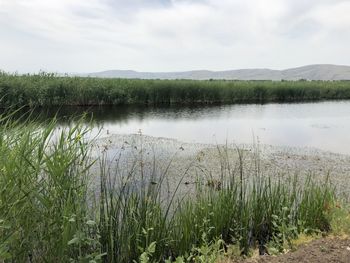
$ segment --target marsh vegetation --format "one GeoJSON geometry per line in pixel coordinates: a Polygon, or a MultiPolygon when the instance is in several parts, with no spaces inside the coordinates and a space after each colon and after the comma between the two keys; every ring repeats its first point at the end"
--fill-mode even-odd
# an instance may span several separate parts
{"type": "Polygon", "coordinates": [[[332,230],[332,215],[338,204],[336,193],[328,177],[324,182],[316,181],[310,176],[305,179],[296,175],[266,174],[259,164],[259,152],[254,153],[256,163],[253,170],[244,169],[244,150],[237,148],[237,160],[229,160],[224,147],[218,149],[222,158],[222,171],[215,180],[203,180],[200,173],[191,193],[182,195],[179,190],[187,171],[178,174],[178,183],[171,192],[167,183],[167,168],[172,162],[171,157],[165,166],[159,168],[156,162],[146,162],[142,146],[129,145],[138,153],[127,167],[120,165],[120,155],[115,157],[113,167],[107,163],[104,153],[93,159],[91,141],[86,139],[90,129],[77,120],[75,125],[58,131],[54,119],[42,126],[30,121],[15,121],[11,112],[1,115],[0,136],[0,259],[6,262],[134,262],[214,262],[218,256],[234,248],[238,254],[247,255],[252,248],[259,248],[261,253],[284,250],[299,234],[327,233],[332,230]],[[236,164],[231,167],[230,162],[236,164]]]}
{"type": "Polygon", "coordinates": [[[189,80],[151,80],[129,79],[110,79],[74,77],[63,77],[48,73],[42,73],[34,75],[11,75],[4,73],[0,73],[0,107],[31,105],[29,106],[92,105],[121,105],[134,104],[157,105],[192,104],[221,104],[244,103],[289,102],[328,100],[350,99],[350,81],[236,81],[214,80],[201,81],[189,80]]]}

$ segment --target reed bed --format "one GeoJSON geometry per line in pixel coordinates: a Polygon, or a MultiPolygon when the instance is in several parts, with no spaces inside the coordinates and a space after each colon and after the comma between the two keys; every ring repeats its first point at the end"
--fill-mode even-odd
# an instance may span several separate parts
{"type": "Polygon", "coordinates": [[[309,101],[350,99],[350,81],[241,81],[207,80],[202,81],[188,80],[151,80],[129,79],[109,79],[82,77],[60,77],[53,74],[43,73],[35,75],[11,75],[0,72],[0,107],[17,106],[47,106],[80,105],[88,106],[93,105],[116,105],[139,104],[149,105],[192,104],[221,104],[244,103],[290,102],[309,101]]]}
{"type": "Polygon", "coordinates": [[[12,113],[1,115],[0,124],[0,261],[11,262],[174,262],[213,262],[217,252],[224,252],[232,244],[238,247],[240,254],[248,254],[251,248],[258,247],[261,253],[268,253],[270,245],[281,251],[300,233],[315,233],[331,231],[331,211],[336,201],[335,192],[329,181],[315,183],[310,176],[306,181],[294,176],[267,175],[259,169],[258,160],[254,172],[247,172],[244,168],[244,150],[237,149],[239,158],[235,169],[225,168],[217,180],[208,181],[198,180],[192,193],[182,196],[177,194],[186,173],[178,175],[180,180],[171,193],[167,192],[167,168],[172,162],[161,169],[155,165],[145,163],[144,154],[140,146],[138,154],[127,170],[123,170],[120,156],[116,156],[114,167],[107,163],[103,155],[97,160],[91,160],[89,153],[91,146],[84,136],[90,131],[79,123],[62,131],[55,129],[55,119],[41,127],[29,121],[14,122],[12,113]],[[97,193],[89,184],[97,179],[99,184],[97,193]],[[99,172],[92,173],[92,165],[100,167],[99,172]]]}

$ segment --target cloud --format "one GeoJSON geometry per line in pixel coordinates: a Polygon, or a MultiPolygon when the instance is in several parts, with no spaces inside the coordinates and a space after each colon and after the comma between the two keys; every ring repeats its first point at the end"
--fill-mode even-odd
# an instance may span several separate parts
{"type": "Polygon", "coordinates": [[[340,0],[248,0],[244,1],[236,0],[122,0],[0,0],[0,68],[11,71],[37,71],[41,69],[63,72],[88,72],[109,69],[133,69],[147,71],[165,71],[199,69],[222,69],[258,67],[284,68],[306,64],[319,63],[327,63],[350,64],[350,56],[347,51],[350,44],[350,2],[340,0]]]}

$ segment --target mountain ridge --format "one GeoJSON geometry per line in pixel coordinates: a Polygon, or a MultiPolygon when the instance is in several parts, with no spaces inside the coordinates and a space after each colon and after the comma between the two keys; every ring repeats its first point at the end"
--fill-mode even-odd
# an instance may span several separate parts
{"type": "Polygon", "coordinates": [[[298,80],[302,79],[311,80],[350,80],[350,66],[327,64],[313,64],[315,65],[310,65],[280,70],[276,70],[265,68],[246,69],[226,70],[221,71],[199,70],[172,72],[140,72],[132,70],[108,70],[99,72],[84,74],[79,74],[79,76],[97,77],[104,78],[121,78],[144,79],[184,79],[203,80],[214,79],[237,80],[298,80]]]}

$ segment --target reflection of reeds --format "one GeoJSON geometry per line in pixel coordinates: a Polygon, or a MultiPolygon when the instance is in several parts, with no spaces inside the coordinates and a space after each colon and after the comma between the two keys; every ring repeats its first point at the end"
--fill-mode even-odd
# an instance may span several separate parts
{"type": "Polygon", "coordinates": [[[0,259],[7,261],[59,262],[78,261],[132,262],[145,253],[155,262],[190,253],[193,247],[201,247],[222,238],[226,244],[237,243],[245,254],[250,247],[258,245],[263,253],[268,242],[284,242],[302,231],[329,231],[328,214],[334,203],[334,192],[327,181],[321,184],[313,181],[311,177],[304,181],[294,177],[264,174],[258,165],[259,157],[256,150],[256,169],[245,170],[245,151],[237,148],[237,160],[230,160],[227,147],[218,147],[222,174],[207,179],[199,173],[193,191],[187,195],[182,195],[181,187],[186,187],[186,176],[192,165],[177,175],[176,185],[169,185],[169,167],[174,163],[171,158],[159,168],[156,155],[147,163],[142,144],[135,148],[129,145],[137,153],[134,159],[126,166],[120,153],[113,159],[115,164],[111,165],[107,159],[108,145],[100,160],[100,190],[97,194],[88,187],[88,177],[92,171],[88,145],[83,138],[88,131],[81,128],[79,124],[53,136],[55,121],[40,129],[33,123],[16,123],[8,116],[1,116],[0,132],[0,259]]]}
{"type": "Polygon", "coordinates": [[[222,80],[208,81],[182,80],[154,80],[120,79],[85,78],[71,77],[57,77],[52,74],[42,73],[38,75],[11,75],[0,73],[0,107],[13,105],[51,106],[56,105],[83,105],[87,106],[100,105],[144,104],[148,105],[175,104],[185,104],[244,103],[287,102],[322,100],[350,99],[350,83],[346,81],[226,81],[222,80]]]}

